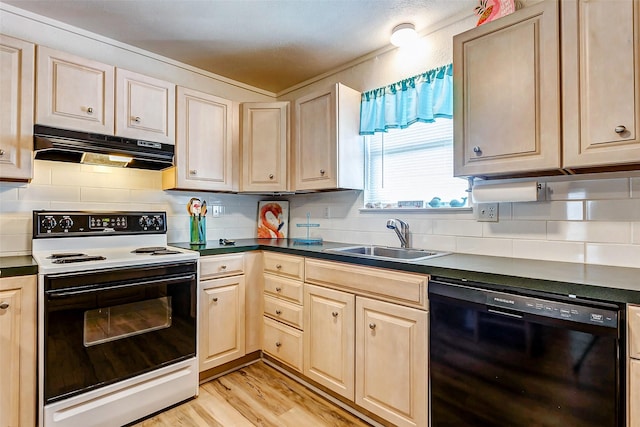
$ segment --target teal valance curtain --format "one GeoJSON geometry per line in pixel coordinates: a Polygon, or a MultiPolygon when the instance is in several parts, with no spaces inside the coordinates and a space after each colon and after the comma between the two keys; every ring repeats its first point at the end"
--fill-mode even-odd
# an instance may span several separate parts
{"type": "Polygon", "coordinates": [[[453,65],[449,64],[387,86],[362,93],[361,100],[360,123],[360,135],[372,135],[376,132],[385,132],[391,128],[405,128],[416,122],[434,122],[435,118],[453,118],[453,95],[452,91],[453,65]]]}

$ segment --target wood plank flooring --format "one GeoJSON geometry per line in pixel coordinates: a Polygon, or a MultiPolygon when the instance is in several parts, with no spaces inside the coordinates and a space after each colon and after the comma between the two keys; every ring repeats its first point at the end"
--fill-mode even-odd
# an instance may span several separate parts
{"type": "Polygon", "coordinates": [[[371,426],[261,361],[201,385],[199,392],[199,397],[134,425],[136,427],[180,426],[265,427],[281,427],[285,426],[298,427],[312,426],[316,427],[371,426]]]}

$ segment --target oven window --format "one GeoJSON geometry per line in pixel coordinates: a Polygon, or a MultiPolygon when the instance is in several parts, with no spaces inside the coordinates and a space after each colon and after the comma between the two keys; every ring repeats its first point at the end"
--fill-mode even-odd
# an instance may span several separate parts
{"type": "Polygon", "coordinates": [[[87,347],[128,337],[170,327],[171,323],[171,297],[162,297],[154,299],[85,311],[84,316],[84,346],[87,347]]]}

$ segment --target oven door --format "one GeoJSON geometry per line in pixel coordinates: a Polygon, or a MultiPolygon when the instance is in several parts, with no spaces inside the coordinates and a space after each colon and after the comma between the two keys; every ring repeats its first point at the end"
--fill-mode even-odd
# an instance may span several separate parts
{"type": "Polygon", "coordinates": [[[90,272],[49,275],[44,277],[44,402],[51,403],[177,362],[196,357],[196,317],[197,263],[188,263],[155,265],[90,272]]]}

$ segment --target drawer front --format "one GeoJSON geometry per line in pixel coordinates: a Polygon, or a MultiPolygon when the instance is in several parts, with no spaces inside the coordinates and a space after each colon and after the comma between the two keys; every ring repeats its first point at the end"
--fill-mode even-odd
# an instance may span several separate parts
{"type": "Polygon", "coordinates": [[[302,306],[295,304],[267,295],[264,295],[264,314],[299,329],[303,329],[303,311],[302,306]]]}
{"type": "Polygon", "coordinates": [[[629,355],[633,358],[640,359],[640,306],[634,306],[630,305],[629,308],[628,318],[629,330],[629,355]]]}
{"type": "Polygon", "coordinates": [[[299,371],[302,371],[303,337],[303,332],[275,321],[267,317],[264,318],[263,342],[263,351],[292,367],[299,371]]]}
{"type": "Polygon", "coordinates": [[[285,299],[298,304],[303,304],[303,283],[301,282],[269,274],[264,274],[264,291],[267,293],[277,297],[285,299]]]}
{"type": "Polygon", "coordinates": [[[302,257],[269,252],[264,252],[264,271],[266,272],[304,281],[304,258],[302,257]]]}
{"type": "Polygon", "coordinates": [[[371,296],[390,301],[425,309],[427,308],[427,285],[429,276],[371,267],[364,267],[351,264],[313,259],[307,258],[305,264],[305,282],[347,290],[357,294],[371,296]]]}
{"type": "Polygon", "coordinates": [[[243,254],[236,254],[232,255],[221,255],[201,257],[200,260],[200,278],[205,279],[213,277],[221,277],[242,274],[244,273],[244,258],[243,254]]]}

